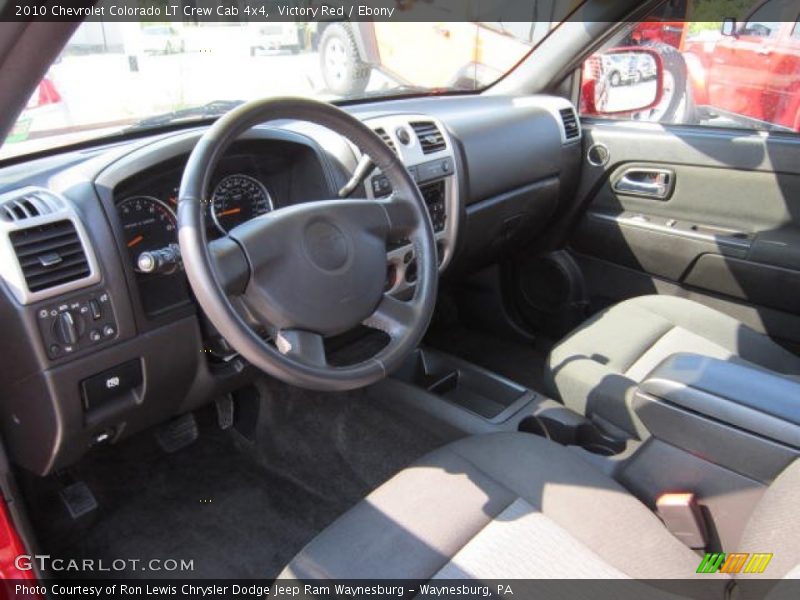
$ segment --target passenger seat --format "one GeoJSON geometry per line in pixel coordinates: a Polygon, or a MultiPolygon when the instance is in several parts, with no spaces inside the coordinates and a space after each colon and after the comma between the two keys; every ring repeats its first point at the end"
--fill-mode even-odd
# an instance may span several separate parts
{"type": "Polygon", "coordinates": [[[597,420],[606,421],[632,435],[643,433],[630,405],[636,384],[643,380],[662,360],[675,353],[686,352],[753,365],[784,375],[800,375],[800,358],[760,333],[729,316],[693,301],[671,296],[653,295],[638,297],[622,302],[599,313],[575,330],[553,349],[546,366],[545,380],[550,387],[550,393],[561,399],[567,407],[597,420]]]}

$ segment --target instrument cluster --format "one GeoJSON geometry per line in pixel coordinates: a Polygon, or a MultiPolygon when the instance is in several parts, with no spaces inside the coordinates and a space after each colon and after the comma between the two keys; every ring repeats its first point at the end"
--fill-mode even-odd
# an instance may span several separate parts
{"type": "MultiPolygon", "coordinates": [[[[115,204],[132,264],[138,266],[138,258],[142,253],[162,249],[177,241],[177,218],[178,186],[170,184],[165,189],[155,190],[148,195],[136,194],[123,197],[115,204]]],[[[225,234],[238,225],[251,219],[269,212],[275,208],[272,197],[265,184],[251,175],[237,173],[224,176],[214,187],[208,207],[207,222],[209,226],[208,236],[214,238],[225,234]]]]}

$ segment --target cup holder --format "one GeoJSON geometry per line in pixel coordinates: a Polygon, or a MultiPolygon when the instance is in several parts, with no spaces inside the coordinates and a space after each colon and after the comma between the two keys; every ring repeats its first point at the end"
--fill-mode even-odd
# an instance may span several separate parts
{"type": "Polygon", "coordinates": [[[603,456],[611,456],[619,454],[625,450],[626,442],[608,435],[603,432],[595,425],[586,419],[577,425],[563,422],[544,416],[528,416],[520,422],[519,430],[546,438],[560,444],[578,446],[589,452],[603,456]]]}
{"type": "Polygon", "coordinates": [[[590,423],[578,427],[576,434],[576,445],[580,446],[589,452],[603,456],[612,456],[620,453],[624,451],[626,445],[624,440],[620,440],[609,436],[590,423]]]}

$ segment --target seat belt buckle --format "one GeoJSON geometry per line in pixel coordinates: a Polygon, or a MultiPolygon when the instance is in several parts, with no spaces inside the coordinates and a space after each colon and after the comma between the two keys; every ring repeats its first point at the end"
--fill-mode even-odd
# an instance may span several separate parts
{"type": "Polygon", "coordinates": [[[693,549],[706,548],[708,541],[708,530],[700,507],[693,493],[664,493],[656,499],[656,512],[670,532],[687,546],[693,549]]]}

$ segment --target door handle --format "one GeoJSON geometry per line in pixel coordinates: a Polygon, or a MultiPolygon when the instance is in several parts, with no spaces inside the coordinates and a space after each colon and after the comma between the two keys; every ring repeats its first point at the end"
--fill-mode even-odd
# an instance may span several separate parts
{"type": "Polygon", "coordinates": [[[767,47],[761,46],[756,50],[757,54],[764,56],[768,55],[771,53],[771,49],[767,47]]]}
{"type": "Polygon", "coordinates": [[[672,171],[665,169],[629,169],[613,184],[613,189],[618,192],[625,194],[631,194],[658,199],[665,199],[669,194],[673,186],[675,177],[672,171]]]}

